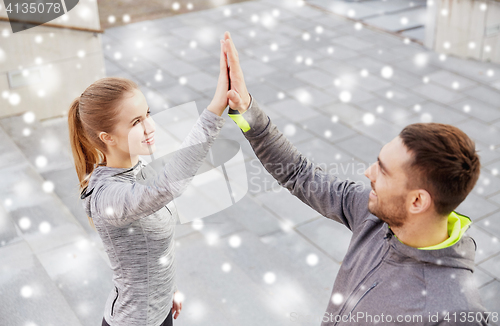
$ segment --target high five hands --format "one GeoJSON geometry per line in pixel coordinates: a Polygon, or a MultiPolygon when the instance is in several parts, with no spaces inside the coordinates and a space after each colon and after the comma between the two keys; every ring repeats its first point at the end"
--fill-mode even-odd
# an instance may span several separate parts
{"type": "Polygon", "coordinates": [[[238,53],[235,47],[229,32],[227,30],[224,35],[224,40],[220,40],[221,45],[220,58],[220,70],[217,88],[213,98],[207,109],[221,116],[228,104],[232,110],[237,110],[241,113],[247,110],[251,99],[246,87],[242,70],[239,61],[238,53]]]}

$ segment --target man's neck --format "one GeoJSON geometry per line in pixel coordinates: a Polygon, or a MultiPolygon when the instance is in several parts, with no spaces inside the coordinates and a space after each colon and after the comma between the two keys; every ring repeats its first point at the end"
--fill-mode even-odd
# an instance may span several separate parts
{"type": "Polygon", "coordinates": [[[403,243],[411,247],[417,248],[421,248],[436,245],[444,241],[449,238],[448,229],[448,218],[443,219],[443,218],[436,216],[430,216],[426,217],[420,216],[410,216],[405,224],[400,227],[390,227],[399,240],[403,243]]]}

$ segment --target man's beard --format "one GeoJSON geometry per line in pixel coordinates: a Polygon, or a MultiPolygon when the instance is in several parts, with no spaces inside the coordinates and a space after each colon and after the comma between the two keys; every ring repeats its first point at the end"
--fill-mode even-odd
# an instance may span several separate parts
{"type": "Polygon", "coordinates": [[[405,197],[402,195],[393,198],[390,203],[381,203],[378,196],[376,202],[373,202],[373,208],[369,203],[368,208],[370,212],[384,222],[386,222],[391,228],[403,226],[406,221],[407,217],[407,213],[405,209],[405,197]]]}

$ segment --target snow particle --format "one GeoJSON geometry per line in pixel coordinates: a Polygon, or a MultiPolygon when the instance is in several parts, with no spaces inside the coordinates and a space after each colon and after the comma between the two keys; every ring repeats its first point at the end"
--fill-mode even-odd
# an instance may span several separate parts
{"type": "Polygon", "coordinates": [[[386,78],[387,79],[391,78],[393,75],[393,68],[389,66],[386,66],[382,68],[381,73],[382,77],[386,78]]]}
{"type": "Polygon", "coordinates": [[[339,293],[335,293],[333,294],[331,299],[333,304],[338,305],[340,305],[344,300],[343,295],[339,293]]]}
{"type": "Polygon", "coordinates": [[[311,266],[314,266],[318,264],[319,260],[318,256],[315,254],[312,253],[308,255],[306,259],[307,264],[311,266]]]}
{"type": "Polygon", "coordinates": [[[276,275],[272,272],[268,272],[264,274],[264,281],[268,284],[273,284],[276,280],[276,275]]]}
{"type": "Polygon", "coordinates": [[[352,94],[348,91],[342,91],[339,96],[340,101],[346,103],[351,101],[352,97],[352,94]]]}
{"type": "Polygon", "coordinates": [[[365,113],[363,116],[363,123],[368,126],[368,125],[372,125],[375,121],[375,116],[371,113],[365,113]]]}
{"type": "Polygon", "coordinates": [[[236,248],[240,246],[242,241],[241,242],[241,238],[237,235],[234,235],[229,238],[229,245],[234,248],[236,248]]]}

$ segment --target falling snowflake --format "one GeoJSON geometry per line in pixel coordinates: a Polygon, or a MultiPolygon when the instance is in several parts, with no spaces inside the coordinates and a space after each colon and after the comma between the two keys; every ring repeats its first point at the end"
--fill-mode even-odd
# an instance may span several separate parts
{"type": "Polygon", "coordinates": [[[314,266],[318,264],[319,260],[318,256],[315,254],[312,253],[308,255],[306,259],[307,264],[311,266],[314,266]]]}
{"type": "Polygon", "coordinates": [[[45,222],[40,223],[39,227],[39,231],[42,233],[46,233],[50,232],[51,228],[51,225],[47,222],[43,221],[45,222]]]}
{"type": "Polygon", "coordinates": [[[53,191],[55,187],[53,182],[51,181],[44,181],[42,185],[42,188],[44,192],[49,193],[53,192],[53,191]]]}
{"type": "Polygon", "coordinates": [[[266,272],[263,277],[265,282],[265,283],[269,284],[273,284],[276,280],[276,275],[272,272],[266,272]]]}
{"type": "Polygon", "coordinates": [[[291,137],[291,136],[295,135],[296,131],[296,127],[292,124],[287,124],[284,128],[284,132],[285,136],[291,137]]]}
{"type": "Polygon", "coordinates": [[[229,238],[229,245],[234,248],[236,248],[240,246],[242,241],[241,242],[241,238],[237,235],[234,235],[229,238]]]}
{"type": "Polygon", "coordinates": [[[35,163],[37,167],[42,168],[46,166],[48,162],[47,158],[44,156],[40,155],[35,159],[35,163]]]}
{"type": "Polygon", "coordinates": [[[227,273],[231,271],[231,264],[229,263],[224,263],[221,268],[223,269],[221,270],[227,273]]]}
{"type": "Polygon", "coordinates": [[[420,121],[426,123],[431,122],[432,120],[432,115],[428,113],[423,113],[420,118],[420,121]]]}
{"type": "Polygon", "coordinates": [[[26,230],[30,228],[31,224],[31,222],[29,218],[27,217],[23,217],[21,218],[20,218],[18,223],[20,228],[24,230],[26,230]]]}
{"type": "Polygon", "coordinates": [[[33,294],[33,288],[27,285],[25,286],[23,286],[20,291],[22,297],[27,298],[31,297],[33,294]]]}
{"type": "Polygon", "coordinates": [[[343,102],[345,103],[350,102],[352,98],[352,94],[348,91],[342,91],[339,95],[339,99],[343,102]]]}
{"type": "Polygon", "coordinates": [[[333,304],[338,305],[340,305],[344,300],[343,295],[339,293],[334,293],[332,296],[331,300],[333,304]]]}
{"type": "Polygon", "coordinates": [[[381,70],[381,74],[384,78],[388,79],[392,77],[394,72],[392,67],[388,66],[384,66],[381,70]]]}
{"type": "Polygon", "coordinates": [[[109,216],[110,216],[112,215],[114,211],[112,207],[108,207],[105,209],[105,213],[109,216]]]}
{"type": "Polygon", "coordinates": [[[8,98],[10,104],[14,106],[16,106],[20,103],[21,99],[20,95],[17,93],[10,93],[9,97],[8,98]]]}
{"type": "Polygon", "coordinates": [[[192,228],[196,230],[199,230],[203,229],[204,225],[204,223],[202,219],[196,219],[192,221],[192,228]]]}
{"type": "Polygon", "coordinates": [[[371,113],[365,113],[362,119],[364,124],[368,126],[368,125],[372,125],[375,121],[375,116],[371,113]]]}

